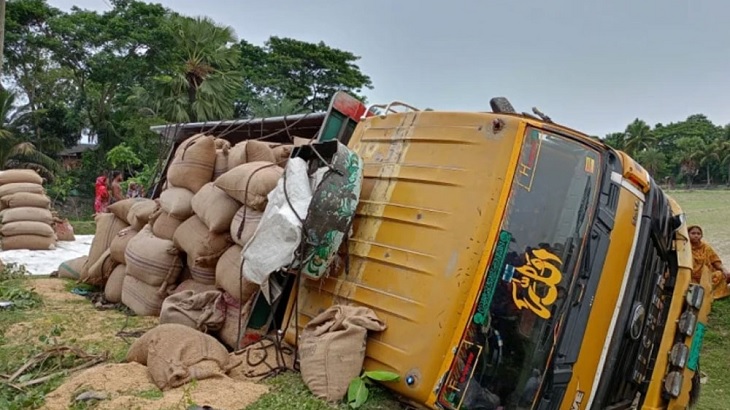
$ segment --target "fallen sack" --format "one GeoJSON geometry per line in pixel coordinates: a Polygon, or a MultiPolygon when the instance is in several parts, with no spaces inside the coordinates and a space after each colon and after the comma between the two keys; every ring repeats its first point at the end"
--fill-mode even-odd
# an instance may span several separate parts
{"type": "Polygon", "coordinates": [[[240,360],[230,357],[225,347],[213,337],[183,325],[169,323],[160,325],[147,332],[134,342],[128,352],[126,358],[127,362],[137,362],[147,366],[150,377],[157,387],[164,390],[180,386],[187,383],[193,379],[200,380],[216,377],[221,377],[240,364],[240,360]]]}
{"type": "Polygon", "coordinates": [[[32,207],[39,208],[44,208],[48,209],[50,206],[50,198],[41,193],[35,193],[20,192],[7,195],[0,198],[0,205],[3,209],[8,208],[32,207]]]}
{"type": "Polygon", "coordinates": [[[153,234],[159,238],[173,240],[174,234],[175,232],[184,221],[171,216],[163,211],[157,215],[152,217],[150,220],[152,227],[153,234]]]}
{"type": "Polygon", "coordinates": [[[230,226],[230,233],[232,238],[235,243],[241,246],[246,246],[246,245],[254,235],[263,215],[263,212],[243,206],[239,208],[234,216],[230,226]]]}
{"type": "Polygon", "coordinates": [[[31,183],[40,185],[43,183],[43,179],[35,170],[27,169],[11,169],[9,170],[0,171],[0,185],[4,185],[14,183],[31,183]]]}
{"type": "Polygon", "coordinates": [[[241,271],[242,253],[242,247],[238,245],[234,245],[223,254],[216,265],[215,274],[215,283],[218,288],[222,289],[233,297],[236,301],[245,303],[249,301],[256,293],[260,289],[259,285],[249,281],[243,277],[241,271]]]}
{"type": "Polygon", "coordinates": [[[76,258],[65,261],[60,264],[58,270],[58,276],[61,278],[75,279],[79,279],[82,271],[88,259],[88,256],[83,256],[76,258]]]}
{"type": "Polygon", "coordinates": [[[133,205],[139,202],[150,201],[146,198],[128,198],[116,202],[112,204],[107,207],[108,212],[110,212],[120,219],[127,221],[128,217],[129,211],[133,205]]]}
{"type": "Polygon", "coordinates": [[[51,225],[42,222],[28,221],[22,221],[18,222],[4,223],[0,229],[0,234],[7,237],[21,235],[34,235],[38,236],[51,237],[55,239],[55,233],[51,225]]]}
{"type": "Polygon", "coordinates": [[[131,227],[128,227],[118,232],[112,240],[110,245],[110,249],[111,257],[115,262],[122,264],[126,264],[126,260],[125,255],[127,246],[129,242],[138,232],[131,227]]]}
{"type": "Polygon", "coordinates": [[[272,163],[276,161],[272,150],[267,143],[255,140],[249,140],[240,142],[232,147],[228,154],[228,169],[232,169],[240,165],[247,163],[261,161],[272,163]]]}
{"type": "Polygon", "coordinates": [[[212,291],[216,290],[216,286],[200,283],[192,279],[186,279],[177,285],[172,293],[174,294],[189,290],[195,293],[200,293],[208,291],[212,291]]]}
{"type": "Polygon", "coordinates": [[[255,209],[263,211],[265,209],[267,201],[267,196],[276,186],[283,173],[283,169],[270,162],[250,162],[231,169],[222,175],[215,181],[215,185],[223,190],[231,197],[235,199],[239,202],[255,209]]]}
{"type": "Polygon", "coordinates": [[[159,208],[159,204],[155,200],[145,199],[145,200],[136,202],[131,206],[127,215],[127,220],[130,226],[132,226],[135,230],[140,231],[148,223],[150,218],[155,212],[159,208]]]}
{"type": "Polygon", "coordinates": [[[103,287],[115,268],[119,264],[111,258],[111,252],[107,249],[96,262],[89,267],[81,276],[81,282],[96,286],[103,287]]]}
{"type": "Polygon", "coordinates": [[[188,189],[175,187],[171,187],[163,191],[160,195],[160,206],[163,211],[179,220],[185,220],[193,215],[192,200],[195,194],[188,189]]]}
{"type": "Polygon", "coordinates": [[[17,208],[11,208],[0,211],[0,223],[4,224],[23,221],[31,221],[44,223],[50,225],[54,223],[54,219],[50,210],[46,208],[22,207],[17,208]]]}
{"type": "Polygon", "coordinates": [[[151,229],[148,224],[128,242],[125,253],[125,259],[127,268],[126,275],[134,277],[153,287],[158,287],[161,292],[169,286],[175,283],[182,269],[182,262],[179,256],[179,251],[175,247],[172,241],[158,238],[153,235],[151,229]]]}
{"type": "Polygon", "coordinates": [[[315,396],[329,402],[339,401],[346,395],[350,381],[360,375],[364,362],[368,330],[381,331],[386,328],[385,323],[378,318],[372,309],[364,307],[334,305],[311,320],[303,329],[299,345],[300,367],[302,379],[315,396]]]}
{"type": "Polygon", "coordinates": [[[178,148],[167,172],[167,178],[170,184],[176,187],[186,188],[195,194],[203,185],[212,180],[216,155],[215,143],[213,137],[201,134],[197,134],[182,142],[178,148]]]}
{"type": "Polygon", "coordinates": [[[245,331],[252,310],[253,300],[241,304],[225,291],[223,297],[223,303],[221,307],[225,313],[225,320],[220,330],[217,334],[219,339],[229,347],[235,351],[241,349],[247,345],[245,337],[245,331]]]}
{"type": "Polygon", "coordinates": [[[113,270],[106,283],[104,290],[105,299],[109,302],[114,303],[120,303],[122,300],[122,295],[124,280],[126,273],[126,266],[122,264],[118,264],[113,270]]]}
{"type": "Polygon", "coordinates": [[[73,227],[67,219],[54,218],[53,227],[56,237],[58,241],[75,241],[74,231],[73,227]]]}
{"type": "Polygon", "coordinates": [[[17,235],[15,236],[5,237],[1,239],[1,246],[2,250],[17,250],[21,249],[34,250],[53,250],[56,246],[56,241],[54,237],[50,236],[24,235],[17,235]]]}
{"type": "Polygon", "coordinates": [[[137,316],[159,316],[160,310],[163,302],[168,293],[160,292],[158,287],[151,286],[130,275],[126,274],[123,281],[122,296],[122,303],[131,309],[137,316]]]}
{"type": "Polygon", "coordinates": [[[219,330],[222,326],[225,319],[225,311],[219,308],[218,304],[223,304],[222,296],[222,292],[218,291],[210,291],[198,293],[192,290],[189,290],[175,293],[167,297],[163,303],[160,315],[160,324],[173,323],[184,325],[200,331],[206,333],[219,330]]]}
{"type": "Polygon", "coordinates": [[[202,187],[191,200],[193,210],[211,232],[219,233],[224,232],[229,230],[234,216],[240,207],[240,204],[211,182],[202,187]]]}
{"type": "Polygon", "coordinates": [[[44,190],[42,185],[34,183],[24,182],[19,182],[17,183],[11,183],[0,186],[0,198],[17,193],[27,193],[44,194],[44,190]]]}

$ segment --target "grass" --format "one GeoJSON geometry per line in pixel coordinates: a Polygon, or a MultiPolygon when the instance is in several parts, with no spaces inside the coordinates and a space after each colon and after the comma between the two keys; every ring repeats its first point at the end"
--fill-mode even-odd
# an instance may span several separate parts
{"type": "MultiPolygon", "coordinates": [[[[730,387],[726,385],[730,379],[730,299],[724,299],[713,303],[709,326],[705,337],[701,354],[701,368],[708,376],[708,381],[702,388],[699,402],[696,408],[704,410],[717,410],[730,408],[730,387]]],[[[680,204],[687,215],[688,225],[696,224],[703,227],[706,240],[712,245],[727,266],[730,262],[730,190],[698,190],[696,191],[671,191],[667,192],[680,204]]]]}
{"type": "Polygon", "coordinates": [[[74,234],[79,235],[94,235],[96,230],[95,220],[74,220],[68,222],[73,226],[74,230],[74,234]]]}

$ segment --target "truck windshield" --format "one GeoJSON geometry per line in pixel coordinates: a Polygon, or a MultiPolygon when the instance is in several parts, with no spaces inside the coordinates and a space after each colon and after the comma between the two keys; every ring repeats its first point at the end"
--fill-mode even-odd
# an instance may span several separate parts
{"type": "Polygon", "coordinates": [[[502,223],[483,288],[448,377],[439,396],[439,402],[444,408],[461,409],[530,409],[533,405],[547,372],[557,340],[564,309],[571,294],[586,236],[596,203],[601,170],[600,155],[587,145],[533,128],[528,128],[521,151],[502,223]]]}

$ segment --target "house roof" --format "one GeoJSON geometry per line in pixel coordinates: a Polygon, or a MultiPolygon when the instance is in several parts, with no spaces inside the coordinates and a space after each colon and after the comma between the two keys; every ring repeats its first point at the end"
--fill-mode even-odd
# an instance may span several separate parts
{"type": "Polygon", "coordinates": [[[81,143],[83,144],[77,144],[76,146],[64,150],[59,153],[60,156],[70,156],[83,153],[84,152],[88,150],[93,149],[97,147],[97,144],[85,144],[81,143]]]}

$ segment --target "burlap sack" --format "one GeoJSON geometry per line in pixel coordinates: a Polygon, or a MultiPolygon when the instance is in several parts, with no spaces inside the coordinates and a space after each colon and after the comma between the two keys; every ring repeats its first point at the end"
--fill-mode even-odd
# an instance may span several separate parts
{"type": "Polygon", "coordinates": [[[148,285],[158,288],[161,293],[170,285],[174,285],[182,269],[182,262],[178,251],[170,240],[161,239],[154,236],[148,224],[128,242],[125,253],[126,271],[127,275],[138,279],[148,285]]]}
{"type": "Polygon", "coordinates": [[[31,235],[17,235],[15,236],[0,238],[2,250],[17,250],[21,249],[34,250],[51,250],[55,249],[56,245],[55,237],[31,235]]]}
{"type": "Polygon", "coordinates": [[[272,151],[274,155],[276,163],[283,168],[285,168],[292,151],[295,145],[280,145],[273,148],[272,151]]]}
{"type": "Polygon", "coordinates": [[[215,285],[209,285],[198,282],[191,278],[183,281],[175,287],[171,294],[174,294],[186,291],[192,291],[197,294],[198,293],[209,291],[213,291],[217,289],[215,285]]]}
{"type": "Polygon", "coordinates": [[[45,194],[44,190],[42,185],[34,183],[24,182],[20,182],[18,183],[11,183],[0,186],[0,198],[17,193],[26,193],[45,194]]]}
{"type": "Polygon", "coordinates": [[[230,149],[231,145],[231,143],[227,140],[223,138],[215,138],[214,141],[215,146],[216,150],[221,149],[230,149]]]}
{"type": "Polygon", "coordinates": [[[276,161],[272,150],[267,143],[255,140],[249,140],[238,143],[231,148],[228,155],[228,169],[232,169],[240,165],[247,163],[261,161],[272,163],[276,161]]]}
{"type": "Polygon", "coordinates": [[[14,183],[31,183],[41,185],[43,182],[42,176],[41,178],[35,170],[27,169],[13,169],[9,170],[0,171],[0,185],[4,185],[14,183]]]}
{"type": "Polygon", "coordinates": [[[58,270],[58,276],[61,278],[75,279],[76,280],[80,279],[81,273],[88,259],[88,256],[82,256],[77,258],[76,258],[65,261],[60,264],[58,270]]]}
{"type": "Polygon", "coordinates": [[[294,146],[296,147],[305,145],[309,145],[313,143],[315,141],[311,139],[294,136],[292,141],[294,146]]]}
{"type": "Polygon", "coordinates": [[[54,223],[54,219],[52,214],[49,209],[45,208],[23,207],[11,208],[0,211],[0,223],[4,224],[22,221],[31,221],[44,223],[50,225],[54,223]]]}
{"type": "Polygon", "coordinates": [[[242,306],[238,301],[226,292],[223,293],[223,305],[221,305],[225,312],[225,320],[220,330],[217,334],[218,338],[226,345],[235,351],[241,349],[246,346],[245,329],[252,310],[252,300],[246,303],[242,306]],[[239,329],[241,330],[239,338],[239,329]]]}
{"type": "Polygon", "coordinates": [[[368,330],[381,331],[386,328],[385,323],[378,318],[372,309],[364,307],[334,305],[314,318],[302,330],[299,347],[301,378],[316,397],[331,402],[341,400],[346,393],[351,380],[360,375],[365,357],[367,334],[368,330]]]}
{"type": "Polygon", "coordinates": [[[167,294],[166,292],[160,293],[158,287],[151,286],[126,273],[124,280],[122,291],[122,303],[128,307],[139,316],[158,316],[163,302],[167,294]]]}
{"type": "Polygon", "coordinates": [[[187,291],[177,292],[167,297],[163,303],[159,320],[160,324],[171,323],[181,324],[198,330],[205,333],[208,333],[219,330],[222,326],[225,319],[225,312],[217,306],[223,303],[222,296],[222,292],[216,290],[198,293],[192,290],[187,291]]]}
{"type": "Polygon", "coordinates": [[[128,227],[118,232],[115,236],[111,242],[110,247],[111,258],[116,262],[120,264],[126,264],[125,254],[127,246],[129,242],[138,232],[131,227],[128,227]]]}
{"type": "Polygon", "coordinates": [[[224,346],[213,337],[186,326],[172,323],[159,325],[143,335],[133,343],[128,352],[126,358],[126,362],[137,362],[147,366],[150,377],[157,387],[164,390],[184,385],[193,379],[199,380],[222,376],[241,363],[240,359],[230,356],[224,346]]]}
{"type": "Polygon", "coordinates": [[[198,191],[203,185],[212,180],[216,158],[215,145],[213,137],[199,134],[189,138],[183,142],[177,150],[167,172],[167,178],[172,186],[186,188],[194,193],[198,191]]]}
{"type": "Polygon", "coordinates": [[[103,287],[111,274],[118,264],[111,257],[110,250],[107,249],[97,260],[95,263],[90,265],[89,268],[82,272],[80,279],[80,282],[95,286],[103,287]]]}
{"type": "Polygon", "coordinates": [[[244,247],[253,236],[260,222],[264,212],[249,208],[244,205],[235,214],[230,226],[230,233],[232,238],[235,243],[244,247]]]}
{"type": "Polygon", "coordinates": [[[217,233],[229,231],[233,218],[240,206],[238,202],[229,196],[222,190],[210,182],[201,188],[195,195],[192,200],[192,208],[196,215],[200,218],[210,231],[217,233]]]}
{"type": "Polygon", "coordinates": [[[167,213],[163,211],[158,214],[152,221],[151,219],[153,234],[159,238],[165,239],[172,240],[175,232],[179,226],[183,223],[183,220],[180,220],[171,216],[167,213]]]}
{"type": "Polygon", "coordinates": [[[4,209],[7,208],[31,207],[42,208],[50,208],[50,199],[45,194],[21,192],[18,193],[12,194],[0,197],[0,207],[4,209]]]}
{"type": "Polygon", "coordinates": [[[228,171],[228,162],[229,148],[223,148],[221,149],[216,149],[216,159],[215,163],[214,168],[213,180],[217,179],[219,176],[228,171]]]}
{"type": "Polygon", "coordinates": [[[151,216],[159,207],[158,201],[146,199],[145,200],[136,202],[131,206],[127,215],[127,221],[135,230],[140,231],[148,223],[151,216]]]}
{"type": "Polygon", "coordinates": [[[267,201],[267,196],[276,186],[283,173],[283,169],[271,163],[263,162],[250,162],[231,169],[216,180],[215,185],[224,190],[227,194],[241,203],[255,209],[263,211],[265,209],[267,201]]]}
{"type": "Polygon", "coordinates": [[[126,266],[122,264],[118,264],[113,270],[106,283],[104,290],[105,298],[108,302],[115,303],[120,303],[122,300],[122,294],[124,279],[126,275],[126,266]]]}
{"type": "Polygon", "coordinates": [[[163,211],[177,219],[184,220],[193,215],[192,200],[195,194],[188,189],[175,187],[171,187],[163,191],[160,195],[160,206],[163,211]]]}
{"type": "Polygon", "coordinates": [[[55,238],[55,234],[51,225],[42,222],[28,221],[22,221],[18,222],[4,223],[0,229],[0,235],[7,237],[21,235],[32,235],[50,237],[55,238]]]}
{"type": "Polygon", "coordinates": [[[211,285],[215,285],[215,263],[217,263],[217,259],[204,263],[197,262],[193,256],[187,254],[186,261],[187,267],[193,280],[202,284],[211,285]]]}
{"type": "Polygon", "coordinates": [[[247,302],[259,291],[259,285],[245,279],[241,274],[241,268],[242,256],[241,258],[242,247],[238,245],[234,245],[225,252],[218,261],[215,272],[215,283],[218,288],[222,289],[230,295],[237,301],[247,302]]]}
{"type": "Polygon", "coordinates": [[[126,221],[118,218],[111,213],[102,213],[95,216],[96,228],[96,232],[89,251],[89,255],[87,267],[89,267],[94,264],[105,251],[110,248],[111,243],[115,236],[123,229],[129,226],[126,221]]]}
{"type": "Polygon", "coordinates": [[[56,237],[58,241],[75,241],[75,236],[73,227],[67,219],[54,218],[53,227],[56,237]]]}
{"type": "Polygon", "coordinates": [[[192,261],[188,266],[193,265],[201,267],[211,267],[214,269],[219,258],[232,244],[229,233],[221,234],[210,232],[203,222],[198,216],[194,215],[183,223],[176,231],[173,240],[176,247],[187,253],[189,262],[192,261]]]}
{"type": "Polygon", "coordinates": [[[113,203],[107,207],[108,212],[112,213],[118,218],[123,220],[128,221],[129,210],[130,210],[132,206],[138,202],[144,202],[150,200],[146,198],[129,198],[113,203]]]}

